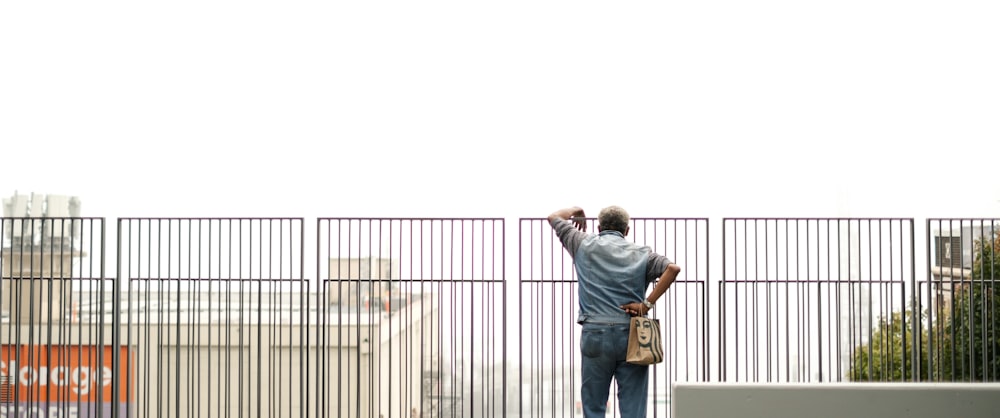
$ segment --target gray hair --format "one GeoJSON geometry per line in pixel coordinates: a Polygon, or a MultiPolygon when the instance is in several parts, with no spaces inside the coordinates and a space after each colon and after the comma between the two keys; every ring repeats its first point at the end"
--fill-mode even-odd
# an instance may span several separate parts
{"type": "Polygon", "coordinates": [[[628,228],[630,218],[628,213],[622,208],[618,206],[610,206],[601,210],[598,216],[599,225],[602,230],[615,230],[623,233],[624,234],[628,228]]]}

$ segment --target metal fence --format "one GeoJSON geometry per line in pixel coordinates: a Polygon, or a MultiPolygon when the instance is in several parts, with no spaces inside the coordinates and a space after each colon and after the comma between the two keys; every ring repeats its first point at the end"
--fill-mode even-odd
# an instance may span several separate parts
{"type": "MultiPolygon", "coordinates": [[[[579,329],[576,323],[576,277],[572,262],[544,219],[521,218],[514,229],[498,218],[319,218],[313,230],[300,218],[121,218],[111,227],[101,218],[3,218],[0,354],[0,417],[30,415],[44,416],[493,417],[524,416],[574,417],[579,415],[579,329]]],[[[717,229],[705,218],[635,218],[628,238],[676,261],[684,271],[650,315],[661,320],[666,361],[653,368],[648,415],[670,416],[670,383],[676,381],[807,382],[844,381],[996,381],[1000,375],[996,292],[1000,221],[989,219],[931,219],[922,225],[904,218],[726,218],[717,229]]]]}
{"type": "Polygon", "coordinates": [[[896,363],[892,356],[901,356],[899,364],[908,364],[909,350],[883,350],[871,344],[879,321],[886,320],[889,327],[907,327],[906,317],[894,317],[892,313],[910,306],[914,276],[913,223],[912,219],[724,219],[723,270],[719,284],[720,327],[720,381],[779,382],[843,381],[851,377],[853,350],[866,344],[867,352],[857,353],[874,359],[863,372],[872,379],[855,376],[854,380],[881,380],[873,376],[890,376],[885,369],[896,363]]]}
{"type": "Polygon", "coordinates": [[[918,280],[916,289],[923,315],[917,347],[919,358],[912,377],[917,380],[974,382],[1000,380],[1000,302],[997,297],[1000,278],[1000,219],[927,219],[927,276],[918,280]]]}
{"type": "Polygon", "coordinates": [[[122,393],[126,400],[121,416],[252,416],[283,417],[304,416],[316,394],[307,389],[313,387],[319,377],[313,371],[307,349],[316,343],[310,327],[308,281],[303,274],[303,219],[206,218],[202,219],[119,219],[118,224],[117,282],[112,295],[104,293],[99,324],[112,325],[114,357],[112,393],[122,393]]]}
{"type": "Polygon", "coordinates": [[[320,416],[401,417],[500,417],[506,414],[505,393],[508,378],[504,367],[507,352],[504,223],[502,219],[454,219],[326,218],[318,220],[317,263],[322,291],[320,307],[322,331],[318,369],[325,378],[321,386],[328,399],[320,400],[320,416]]]}
{"type": "Polygon", "coordinates": [[[111,329],[98,324],[76,325],[83,309],[96,300],[90,297],[74,297],[78,289],[85,289],[94,295],[110,290],[114,282],[105,273],[106,240],[104,220],[99,218],[15,218],[0,221],[2,286],[0,290],[0,302],[3,314],[0,324],[0,377],[5,395],[0,407],[0,417],[24,416],[24,411],[31,411],[36,416],[67,416],[69,411],[77,411],[78,416],[108,415],[111,402],[101,402],[115,399],[109,387],[114,379],[110,347],[111,329]]]}

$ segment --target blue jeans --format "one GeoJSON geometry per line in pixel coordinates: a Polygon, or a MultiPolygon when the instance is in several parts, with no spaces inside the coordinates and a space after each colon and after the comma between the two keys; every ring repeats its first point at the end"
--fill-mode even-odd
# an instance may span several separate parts
{"type": "Polygon", "coordinates": [[[629,324],[598,324],[584,323],[581,336],[582,376],[581,399],[585,418],[605,418],[612,378],[617,381],[619,409],[622,418],[645,418],[648,393],[648,366],[630,364],[625,362],[629,330],[629,324]]]}

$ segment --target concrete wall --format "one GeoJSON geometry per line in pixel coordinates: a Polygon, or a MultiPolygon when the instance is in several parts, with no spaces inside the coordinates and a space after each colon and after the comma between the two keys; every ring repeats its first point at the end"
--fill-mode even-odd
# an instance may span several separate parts
{"type": "Polygon", "coordinates": [[[674,383],[672,390],[672,418],[841,418],[845,417],[912,418],[941,418],[945,417],[982,418],[1000,416],[1000,383],[852,383],[780,384],[756,383],[674,383]]]}
{"type": "Polygon", "coordinates": [[[2,289],[0,289],[0,305],[2,309],[9,312],[11,322],[56,323],[62,321],[66,310],[62,300],[64,281],[68,281],[72,273],[73,258],[78,257],[79,253],[68,252],[62,253],[55,253],[39,250],[35,252],[12,252],[8,249],[3,249],[0,274],[2,278],[2,289]]]}
{"type": "Polygon", "coordinates": [[[368,374],[368,353],[359,353],[358,342],[353,336],[368,333],[367,327],[343,327],[345,338],[334,345],[321,343],[324,338],[319,327],[295,325],[259,326],[248,325],[227,327],[214,325],[199,325],[191,328],[172,326],[163,327],[169,332],[163,336],[154,336],[156,328],[148,326],[150,337],[141,336],[149,350],[137,350],[136,377],[137,410],[143,415],[153,416],[153,411],[164,411],[165,416],[193,416],[198,411],[210,411],[210,415],[229,416],[253,416],[259,414],[277,417],[302,417],[308,409],[314,415],[321,398],[327,400],[321,406],[332,416],[343,415],[359,407],[353,400],[360,390],[363,399],[367,394],[365,381],[355,385],[359,376],[364,380],[368,374]],[[349,386],[335,384],[334,376],[353,383],[349,386]],[[186,337],[184,332],[201,332],[198,336],[186,337]],[[145,366],[159,362],[162,366],[145,366]],[[351,393],[337,393],[354,389],[351,393]]]}
{"type": "Polygon", "coordinates": [[[359,258],[331,258],[328,265],[330,281],[327,285],[327,303],[348,306],[354,306],[361,302],[363,297],[371,296],[378,297],[386,296],[383,292],[390,282],[400,280],[399,261],[393,259],[369,257],[361,257],[359,258]]]}
{"type": "Polygon", "coordinates": [[[438,341],[440,329],[437,323],[437,308],[431,299],[413,304],[408,308],[379,323],[379,349],[370,354],[377,366],[373,375],[378,390],[373,395],[372,403],[378,405],[377,417],[392,418],[408,418],[412,416],[420,416],[431,409],[431,403],[427,401],[428,394],[423,386],[425,375],[431,367],[431,358],[436,357],[438,347],[433,347],[432,342],[438,341]]]}

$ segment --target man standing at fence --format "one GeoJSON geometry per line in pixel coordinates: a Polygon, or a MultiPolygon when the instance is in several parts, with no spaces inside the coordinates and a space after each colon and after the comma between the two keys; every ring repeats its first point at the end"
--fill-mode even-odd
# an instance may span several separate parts
{"type": "Polygon", "coordinates": [[[598,234],[587,234],[584,210],[578,207],[562,209],[549,215],[548,220],[564,247],[573,258],[578,279],[579,313],[577,322],[581,325],[582,381],[581,394],[584,416],[588,418],[605,417],[612,377],[617,380],[619,408],[622,418],[645,418],[648,393],[648,366],[631,364],[625,361],[628,341],[630,317],[634,315],[645,315],[675,280],[681,269],[666,257],[655,253],[648,246],[641,246],[625,239],[629,231],[629,215],[622,207],[611,206],[601,210],[598,216],[598,234]],[[648,297],[644,296],[647,289],[656,280],[656,284],[648,297]]]}

